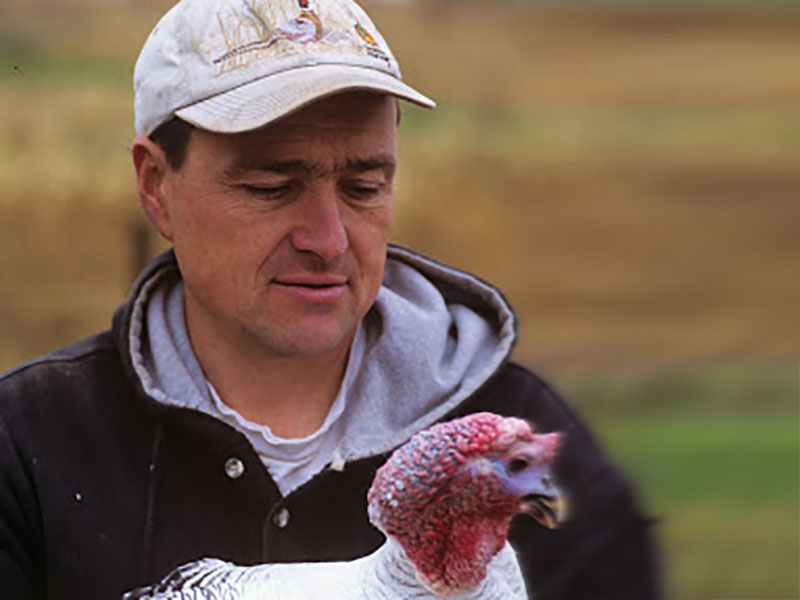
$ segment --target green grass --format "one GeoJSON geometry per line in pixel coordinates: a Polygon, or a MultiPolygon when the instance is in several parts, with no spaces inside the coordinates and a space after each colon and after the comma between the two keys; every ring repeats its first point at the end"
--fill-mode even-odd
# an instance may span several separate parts
{"type": "Polygon", "coordinates": [[[686,600],[719,598],[736,599],[795,599],[800,597],[800,409],[797,365],[781,367],[732,364],[652,376],[593,376],[578,378],[566,386],[567,393],[635,483],[650,514],[658,519],[657,527],[671,597],[686,600]]]}
{"type": "Polygon", "coordinates": [[[621,458],[638,478],[647,478],[650,483],[648,494],[657,511],[691,507],[700,502],[719,501],[734,509],[741,510],[791,498],[797,494],[797,421],[774,410],[761,415],[735,408],[722,414],[697,408],[679,409],[657,410],[603,424],[606,435],[614,441],[621,458]]]}

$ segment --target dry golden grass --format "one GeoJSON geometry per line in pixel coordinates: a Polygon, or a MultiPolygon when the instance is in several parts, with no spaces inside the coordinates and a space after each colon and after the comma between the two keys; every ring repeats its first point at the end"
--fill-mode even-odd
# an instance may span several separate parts
{"type": "MultiPolygon", "coordinates": [[[[440,100],[440,109],[429,114],[409,107],[402,123],[396,238],[501,283],[518,309],[523,327],[519,357],[550,369],[629,368],[734,356],[769,360],[797,356],[800,336],[797,234],[800,142],[799,100],[800,22],[795,14],[743,16],[501,3],[489,11],[485,4],[443,2],[406,6],[366,3],[398,55],[407,79],[440,100]]],[[[131,224],[139,217],[127,149],[132,131],[130,75],[138,48],[166,2],[148,2],[90,10],[0,6],[0,332],[0,369],[106,325],[112,308],[123,299],[131,280],[131,224]]]]}

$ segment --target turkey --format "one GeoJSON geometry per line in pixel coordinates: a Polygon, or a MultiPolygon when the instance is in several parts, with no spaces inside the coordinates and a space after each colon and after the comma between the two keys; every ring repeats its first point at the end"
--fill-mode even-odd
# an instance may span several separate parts
{"type": "Polygon", "coordinates": [[[552,478],[551,466],[563,434],[558,433],[536,434],[524,420],[487,413],[476,413],[423,430],[398,449],[377,472],[367,497],[369,520],[388,537],[383,545],[370,555],[347,562],[287,563],[242,567],[216,559],[202,559],[177,568],[160,583],[127,593],[123,600],[146,599],[312,600],[324,597],[329,600],[432,599],[446,597],[461,599],[502,600],[526,598],[525,586],[516,557],[506,539],[511,517],[520,512],[528,513],[547,528],[555,528],[563,519],[565,502],[552,478]]]}

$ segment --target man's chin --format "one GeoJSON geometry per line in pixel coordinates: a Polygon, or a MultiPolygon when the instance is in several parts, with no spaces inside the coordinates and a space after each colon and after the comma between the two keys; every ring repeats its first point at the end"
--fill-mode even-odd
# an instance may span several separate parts
{"type": "Polygon", "coordinates": [[[259,335],[259,342],[271,354],[285,358],[307,358],[324,357],[333,353],[347,350],[353,338],[355,327],[345,328],[341,326],[331,327],[321,319],[313,319],[301,325],[296,323],[294,327],[281,327],[281,331],[272,330],[271,333],[259,335]]]}

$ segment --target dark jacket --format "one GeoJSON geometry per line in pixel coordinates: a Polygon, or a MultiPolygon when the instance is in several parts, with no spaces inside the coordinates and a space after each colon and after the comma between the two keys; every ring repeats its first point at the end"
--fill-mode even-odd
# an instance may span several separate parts
{"type": "MultiPolygon", "coordinates": [[[[161,404],[145,394],[131,364],[127,340],[131,308],[129,301],[115,313],[112,329],[25,364],[0,378],[0,597],[7,600],[27,598],[90,599],[118,598],[125,590],[161,579],[175,566],[203,556],[214,556],[240,563],[351,559],[369,553],[382,544],[382,535],[369,524],[366,515],[366,493],[377,467],[387,458],[383,454],[347,463],[343,471],[326,470],[284,498],[244,435],[203,412],[161,404]],[[230,467],[230,459],[239,459],[245,468],[239,477],[230,467]]],[[[570,521],[557,531],[546,530],[530,518],[520,517],[513,522],[510,538],[536,600],[644,599],[659,598],[656,558],[647,521],[642,516],[626,481],[607,459],[589,432],[554,390],[527,369],[510,362],[447,418],[481,410],[530,419],[543,431],[566,431],[566,442],[557,464],[557,475],[570,500],[570,521]]]]}

